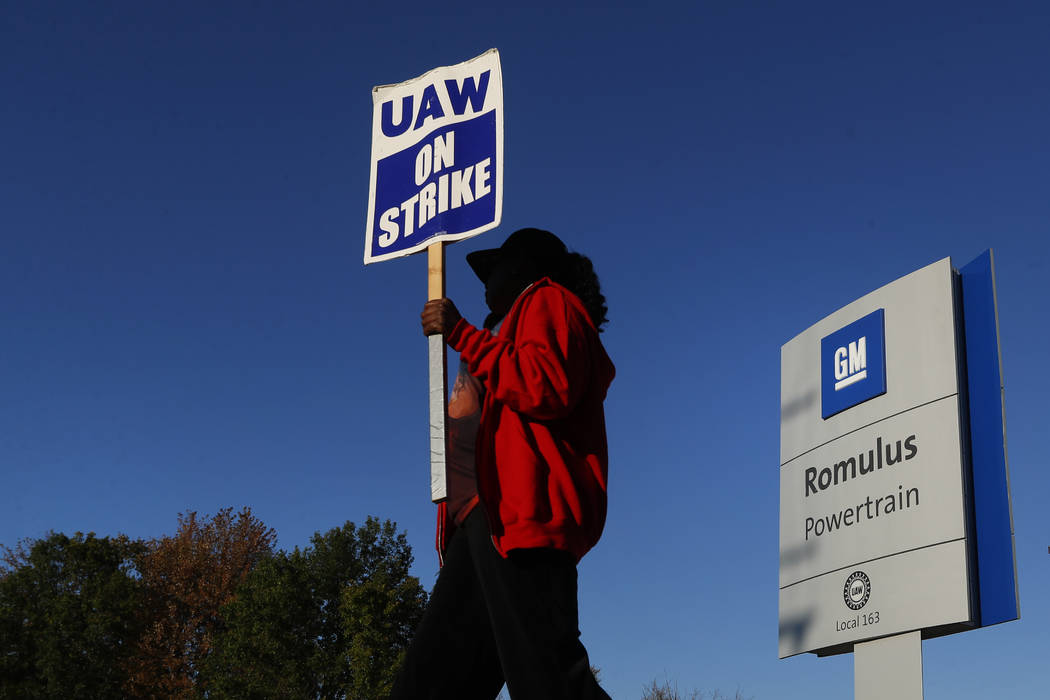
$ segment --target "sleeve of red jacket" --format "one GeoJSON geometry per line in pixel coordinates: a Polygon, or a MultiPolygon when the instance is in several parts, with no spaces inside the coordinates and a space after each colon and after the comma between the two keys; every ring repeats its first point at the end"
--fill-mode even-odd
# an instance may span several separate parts
{"type": "Polygon", "coordinates": [[[522,300],[513,341],[480,330],[463,320],[458,323],[448,338],[448,342],[467,364],[471,374],[483,381],[494,398],[517,412],[538,420],[558,419],[570,413],[581,395],[588,376],[589,355],[586,348],[587,323],[565,297],[566,292],[554,286],[545,285],[529,292],[522,300]]]}

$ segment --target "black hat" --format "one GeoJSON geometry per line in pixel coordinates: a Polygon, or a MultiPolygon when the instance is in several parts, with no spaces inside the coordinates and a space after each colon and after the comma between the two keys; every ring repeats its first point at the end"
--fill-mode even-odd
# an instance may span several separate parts
{"type": "Polygon", "coordinates": [[[549,231],[532,228],[525,228],[513,232],[499,248],[480,250],[467,254],[466,260],[481,281],[485,283],[494,268],[501,259],[508,257],[532,261],[542,271],[546,273],[553,271],[568,253],[566,246],[558,237],[549,231]]]}

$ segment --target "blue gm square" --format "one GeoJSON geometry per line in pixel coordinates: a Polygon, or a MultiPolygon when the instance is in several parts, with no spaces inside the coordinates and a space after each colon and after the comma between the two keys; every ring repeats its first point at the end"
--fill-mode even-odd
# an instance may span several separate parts
{"type": "Polygon", "coordinates": [[[884,309],[879,309],[822,338],[821,349],[822,417],[825,419],[886,392],[884,309]]]}

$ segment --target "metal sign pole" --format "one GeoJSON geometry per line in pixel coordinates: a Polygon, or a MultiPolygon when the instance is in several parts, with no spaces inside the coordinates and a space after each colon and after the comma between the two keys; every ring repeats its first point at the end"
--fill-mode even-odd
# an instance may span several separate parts
{"type": "MultiPolygon", "coordinates": [[[[446,430],[447,398],[447,353],[444,335],[433,335],[428,337],[429,351],[429,394],[430,440],[431,492],[432,502],[439,503],[447,498],[446,459],[447,435],[446,430]]],[[[428,301],[445,297],[444,250],[444,243],[439,241],[428,246],[428,301]]]]}
{"type": "Polygon", "coordinates": [[[921,631],[915,631],[866,642],[857,643],[854,648],[855,686],[855,700],[885,700],[890,697],[896,700],[923,700],[921,638],[921,631]]]}

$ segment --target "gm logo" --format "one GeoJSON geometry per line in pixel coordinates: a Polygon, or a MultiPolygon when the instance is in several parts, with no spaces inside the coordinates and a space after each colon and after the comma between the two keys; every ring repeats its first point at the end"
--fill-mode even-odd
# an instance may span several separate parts
{"type": "Polygon", "coordinates": [[[826,419],[849,408],[886,392],[884,318],[884,309],[879,309],[821,339],[822,417],[826,419]]]}

